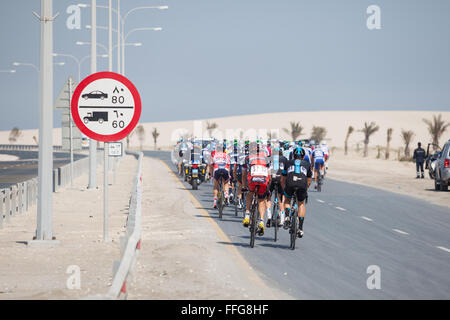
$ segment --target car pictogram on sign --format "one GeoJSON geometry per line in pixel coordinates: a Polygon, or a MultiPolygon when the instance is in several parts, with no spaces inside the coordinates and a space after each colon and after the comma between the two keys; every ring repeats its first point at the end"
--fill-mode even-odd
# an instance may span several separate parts
{"type": "Polygon", "coordinates": [[[81,97],[87,100],[88,99],[102,99],[100,100],[106,99],[108,98],[108,94],[98,90],[97,91],[93,91],[89,93],[81,95],[83,96],[81,97]]]}

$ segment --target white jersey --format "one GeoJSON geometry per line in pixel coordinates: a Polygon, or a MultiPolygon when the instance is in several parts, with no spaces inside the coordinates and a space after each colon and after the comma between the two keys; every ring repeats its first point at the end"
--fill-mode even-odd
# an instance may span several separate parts
{"type": "Polygon", "coordinates": [[[325,155],[328,155],[329,154],[329,150],[327,145],[321,145],[321,149],[325,155]]]}

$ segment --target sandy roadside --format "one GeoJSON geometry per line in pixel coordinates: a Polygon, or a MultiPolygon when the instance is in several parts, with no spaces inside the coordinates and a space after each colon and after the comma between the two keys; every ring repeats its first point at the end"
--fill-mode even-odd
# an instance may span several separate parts
{"type": "Polygon", "coordinates": [[[418,198],[433,204],[444,206],[450,208],[450,192],[434,191],[434,181],[429,178],[428,170],[425,170],[425,179],[415,179],[416,175],[415,163],[411,162],[402,162],[395,160],[386,160],[374,158],[374,150],[368,158],[364,158],[351,151],[347,157],[342,150],[337,149],[331,156],[329,162],[329,170],[327,174],[330,178],[347,182],[360,184],[385,190],[391,192],[402,194],[418,198]]]}
{"type": "MultiPolygon", "coordinates": [[[[133,177],[137,166],[137,162],[134,156],[125,156],[119,164],[115,184],[109,187],[109,203],[110,215],[109,226],[111,242],[103,244],[103,179],[102,166],[98,166],[98,181],[99,189],[91,191],[86,190],[88,180],[87,173],[75,180],[75,189],[65,188],[54,194],[53,232],[61,244],[53,248],[28,247],[23,243],[32,239],[36,226],[36,206],[32,207],[27,213],[19,216],[12,217],[10,224],[6,224],[0,231],[0,299],[76,299],[85,297],[90,294],[104,294],[108,291],[111,281],[113,260],[120,258],[119,238],[123,233],[133,177]],[[69,290],[65,284],[70,275],[65,272],[70,265],[78,265],[81,270],[81,290],[69,290]]],[[[113,181],[111,173],[109,181],[113,181]]]]}
{"type": "Polygon", "coordinates": [[[290,299],[287,295],[276,289],[267,286],[233,246],[226,244],[231,242],[217,225],[199,205],[185,188],[161,161],[151,158],[144,158],[143,169],[144,174],[143,205],[143,248],[138,258],[136,279],[130,287],[128,299],[290,299]]]}

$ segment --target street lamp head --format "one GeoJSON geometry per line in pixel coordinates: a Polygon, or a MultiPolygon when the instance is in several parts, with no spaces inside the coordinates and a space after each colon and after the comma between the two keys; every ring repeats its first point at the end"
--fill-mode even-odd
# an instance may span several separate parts
{"type": "Polygon", "coordinates": [[[18,66],[21,64],[18,62],[14,62],[13,64],[14,66],[18,66]]]}
{"type": "Polygon", "coordinates": [[[92,28],[91,25],[86,25],[85,28],[87,29],[91,29],[92,28]]]}
{"type": "Polygon", "coordinates": [[[81,3],[76,5],[81,8],[85,8],[89,6],[90,5],[86,4],[81,3]]]}
{"type": "Polygon", "coordinates": [[[158,9],[163,10],[167,10],[168,8],[168,6],[159,6],[158,9]]]}
{"type": "Polygon", "coordinates": [[[142,45],[142,43],[134,43],[133,45],[137,47],[143,46],[142,45]]]}
{"type": "Polygon", "coordinates": [[[16,70],[10,70],[11,73],[16,73],[16,70]]]}
{"type": "Polygon", "coordinates": [[[86,43],[79,41],[78,42],[77,40],[76,45],[83,45],[86,43]]]}
{"type": "Polygon", "coordinates": [[[56,53],[51,54],[55,57],[59,55],[56,53]]]}
{"type": "Polygon", "coordinates": [[[110,56],[107,54],[102,54],[104,55],[100,55],[100,57],[104,58],[108,58],[110,56]]]}
{"type": "Polygon", "coordinates": [[[155,31],[160,31],[163,29],[161,27],[157,27],[152,29],[155,31]]]}
{"type": "Polygon", "coordinates": [[[54,63],[59,66],[64,66],[65,64],[65,62],[57,62],[59,63],[54,63]]]}

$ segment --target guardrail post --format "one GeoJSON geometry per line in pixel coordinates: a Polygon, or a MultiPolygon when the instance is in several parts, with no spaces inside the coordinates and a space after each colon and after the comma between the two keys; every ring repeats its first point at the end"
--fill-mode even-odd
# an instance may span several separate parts
{"type": "Polygon", "coordinates": [[[12,211],[12,215],[14,215],[14,217],[17,213],[17,186],[12,186],[11,190],[12,190],[11,194],[12,202],[11,200],[12,206],[11,206],[12,211]]]}
{"type": "Polygon", "coordinates": [[[23,183],[19,183],[18,186],[18,213],[21,214],[23,213],[23,183]]]}
{"type": "Polygon", "coordinates": [[[8,224],[10,222],[11,208],[11,189],[9,188],[7,189],[5,189],[5,219],[8,224]]]}
{"type": "Polygon", "coordinates": [[[2,190],[0,190],[0,229],[3,228],[4,212],[4,191],[2,190]]]}

